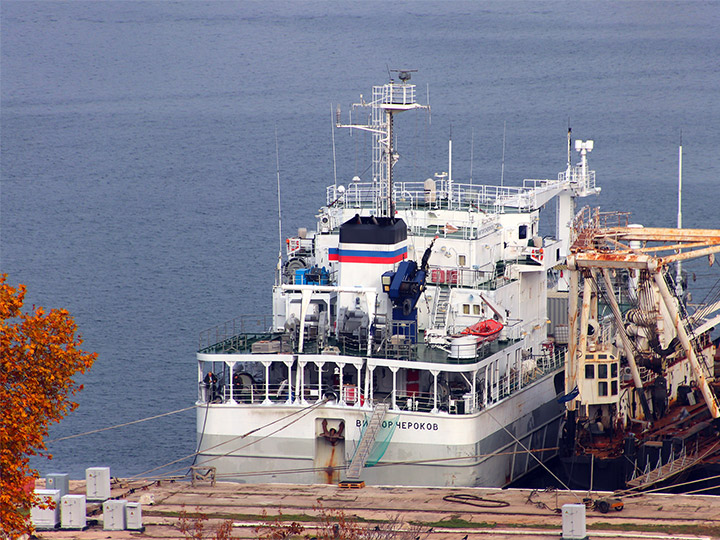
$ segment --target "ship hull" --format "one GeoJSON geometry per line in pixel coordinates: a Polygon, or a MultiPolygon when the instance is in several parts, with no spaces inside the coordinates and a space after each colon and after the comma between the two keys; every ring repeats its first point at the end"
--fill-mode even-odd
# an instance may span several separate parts
{"type": "MultiPolygon", "coordinates": [[[[377,462],[363,469],[361,477],[365,482],[376,485],[471,486],[504,487],[539,466],[538,460],[546,461],[557,455],[557,444],[563,407],[556,402],[556,379],[561,373],[547,375],[513,395],[472,414],[424,413],[405,410],[389,410],[383,421],[384,433],[376,443],[377,462]]],[[[361,436],[361,430],[373,410],[360,406],[346,406],[330,403],[316,407],[291,404],[284,407],[240,404],[200,405],[197,414],[197,428],[199,447],[198,466],[215,466],[217,478],[242,482],[333,483],[342,478],[361,436]],[[343,422],[343,437],[331,443],[322,434],[324,420],[337,427],[343,422]]]]}

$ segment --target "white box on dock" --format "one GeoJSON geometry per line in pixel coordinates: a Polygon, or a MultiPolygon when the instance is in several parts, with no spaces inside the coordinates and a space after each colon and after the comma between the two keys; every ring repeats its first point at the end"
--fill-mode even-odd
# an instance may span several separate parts
{"type": "Polygon", "coordinates": [[[86,469],[86,493],[88,501],[103,501],[109,499],[111,495],[110,486],[110,467],[93,467],[86,469]]]}
{"type": "Polygon", "coordinates": [[[127,500],[106,500],[103,504],[103,530],[125,530],[126,526],[126,510],[127,500]]]}
{"type": "Polygon", "coordinates": [[[54,502],[54,508],[49,508],[43,509],[36,506],[32,506],[30,515],[33,526],[37,529],[55,529],[59,523],[60,509],[59,505],[60,495],[60,491],[56,489],[35,489],[35,494],[39,497],[42,504],[46,504],[50,502],[54,502]]]}
{"type": "Polygon", "coordinates": [[[586,507],[582,504],[564,504],[562,507],[562,540],[583,540],[587,538],[586,525],[586,507]]]}
{"type": "Polygon", "coordinates": [[[69,493],[69,475],[65,473],[50,473],[45,476],[46,484],[45,489],[56,489],[60,491],[60,498],[69,493]]]}
{"type": "Polygon", "coordinates": [[[83,529],[87,526],[86,511],[86,500],[85,495],[68,494],[61,497],[61,528],[66,529],[83,529]]]}
{"type": "Polygon", "coordinates": [[[126,506],[126,528],[129,530],[143,530],[142,519],[142,508],[140,502],[128,502],[126,506]]]}

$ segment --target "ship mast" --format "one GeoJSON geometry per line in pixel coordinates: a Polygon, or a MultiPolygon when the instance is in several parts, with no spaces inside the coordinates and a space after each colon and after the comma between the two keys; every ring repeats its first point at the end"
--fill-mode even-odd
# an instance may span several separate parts
{"type": "MultiPolygon", "coordinates": [[[[678,155],[678,201],[677,224],[677,229],[682,229],[682,154],[683,150],[682,141],[682,130],[680,136],[680,141],[678,155]]],[[[676,292],[680,297],[682,294],[682,263],[679,259],[676,266],[676,292]]]]}
{"type": "Polygon", "coordinates": [[[399,83],[391,78],[389,83],[379,86],[374,86],[372,92],[372,100],[368,103],[361,97],[361,101],[352,105],[353,109],[360,107],[371,107],[371,118],[369,124],[341,124],[338,118],[337,127],[363,130],[371,132],[373,136],[372,165],[373,182],[376,186],[375,193],[375,211],[377,215],[384,217],[393,217],[395,213],[395,207],[393,197],[393,168],[399,157],[394,148],[394,114],[413,109],[430,108],[416,103],[415,85],[408,82],[411,78],[411,73],[418,70],[402,69],[404,70],[390,70],[398,73],[399,83]]]}

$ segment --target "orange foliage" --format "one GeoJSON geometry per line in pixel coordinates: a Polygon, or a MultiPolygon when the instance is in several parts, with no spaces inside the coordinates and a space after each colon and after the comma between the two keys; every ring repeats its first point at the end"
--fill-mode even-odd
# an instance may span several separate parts
{"type": "Polygon", "coordinates": [[[42,455],[52,458],[46,451],[44,440],[48,433],[50,423],[59,421],[78,406],[69,398],[83,387],[75,384],[73,375],[87,371],[97,357],[96,353],[87,353],[79,348],[83,341],[76,333],[77,328],[67,310],[46,310],[40,306],[27,313],[22,312],[26,286],[12,287],[6,283],[7,275],[2,273],[0,279],[0,537],[14,538],[31,531],[29,520],[29,509],[35,501],[34,494],[23,489],[29,477],[38,478],[38,472],[29,467],[29,456],[42,455]]]}
{"type": "Polygon", "coordinates": [[[282,510],[278,508],[278,515],[273,518],[269,518],[266,510],[262,510],[262,516],[265,523],[254,528],[254,532],[259,540],[286,540],[290,538],[297,538],[304,530],[303,526],[296,522],[287,523],[283,518],[282,510]]]}
{"type": "Polygon", "coordinates": [[[212,538],[212,540],[234,540],[238,537],[233,536],[233,521],[229,519],[223,521],[219,524],[209,530],[205,529],[208,516],[198,511],[194,514],[187,513],[183,504],[179,517],[178,527],[187,540],[203,540],[206,538],[212,538]],[[205,535],[206,530],[212,537],[205,535]]]}
{"type": "Polygon", "coordinates": [[[320,498],[317,505],[314,509],[316,513],[313,526],[308,523],[305,527],[296,522],[289,522],[285,520],[282,511],[278,508],[278,515],[271,519],[263,510],[263,524],[254,528],[257,540],[397,540],[427,540],[432,529],[427,529],[418,524],[405,525],[399,515],[389,520],[363,524],[359,523],[357,516],[347,516],[342,509],[332,509],[324,508],[320,498]],[[314,529],[313,533],[307,533],[300,537],[304,531],[310,531],[314,529]]]}

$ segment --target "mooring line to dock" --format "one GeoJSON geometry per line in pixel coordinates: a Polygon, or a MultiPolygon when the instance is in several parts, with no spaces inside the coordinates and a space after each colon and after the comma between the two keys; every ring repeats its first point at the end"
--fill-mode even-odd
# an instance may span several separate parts
{"type": "MultiPolygon", "coordinates": [[[[637,496],[654,493],[672,495],[676,495],[672,493],[663,493],[664,490],[690,485],[712,480],[720,479],[720,475],[716,475],[714,476],[706,477],[680,483],[660,487],[636,493],[632,493],[629,495],[637,496]]],[[[707,487],[696,490],[683,492],[678,494],[677,495],[686,495],[693,494],[712,489],[717,489],[720,485],[715,485],[713,486],[707,487]]]]}
{"type": "MultiPolygon", "coordinates": [[[[529,454],[556,480],[570,493],[580,502],[580,498],[556,475],[531,451],[512,433],[501,423],[496,419],[489,409],[486,409],[486,413],[518,444],[529,454]]],[[[532,432],[530,435],[530,441],[532,444],[532,432]]]]}
{"type": "MultiPolygon", "coordinates": [[[[428,464],[471,459],[483,459],[495,456],[524,454],[527,453],[527,449],[523,450],[519,450],[502,452],[493,452],[485,454],[476,454],[464,456],[458,456],[443,458],[424,459],[403,461],[396,461],[380,462],[372,466],[375,467],[381,467],[403,465],[409,465],[428,464]]],[[[556,446],[537,449],[534,451],[542,452],[558,450],[560,448],[556,446]]]]}
{"type": "Polygon", "coordinates": [[[196,463],[202,443],[205,433],[209,411],[209,404],[205,403],[205,411],[202,429],[200,437],[198,441],[193,460],[185,474],[186,475],[191,474],[192,468],[196,463]]]}
{"type": "Polygon", "coordinates": [[[242,439],[252,434],[268,427],[283,420],[286,420],[297,414],[304,413],[287,424],[280,427],[274,431],[242,446],[229,450],[223,454],[211,457],[204,462],[205,463],[227,456],[234,452],[241,450],[275,434],[287,428],[312,412],[313,410],[326,403],[329,400],[326,398],[321,401],[307,408],[296,411],[291,414],[254,429],[242,435],[230,439],[203,450],[211,450],[227,444],[239,439],[242,439]]]}
{"type": "Polygon", "coordinates": [[[106,427],[68,436],[48,440],[46,443],[53,443],[88,435],[105,431],[119,428],[156,419],[167,416],[187,411],[195,408],[198,406],[196,405],[185,408],[141,419],[106,427]]]}
{"type": "MultiPolygon", "coordinates": [[[[401,461],[393,461],[377,463],[372,468],[426,464],[439,464],[447,462],[474,459],[484,459],[496,456],[509,455],[515,455],[531,453],[524,446],[523,449],[511,451],[438,458],[401,461]]],[[[303,468],[263,470],[229,473],[221,473],[216,475],[217,479],[228,478],[252,477],[271,473],[275,475],[292,474],[323,471],[326,467],[301,467],[303,468]]],[[[136,475],[127,478],[126,480],[135,480],[146,479],[158,480],[165,479],[174,473],[184,470],[186,467],[171,470],[156,476],[140,476],[142,475],[194,456],[195,454],[190,454],[182,458],[136,475]]],[[[286,416],[273,422],[230,440],[222,442],[205,450],[213,449],[248,435],[258,430],[290,417],[286,416]]],[[[210,457],[205,463],[227,456],[236,451],[240,450],[263,439],[259,439],[246,445],[231,450],[221,455],[210,457]]],[[[544,452],[558,450],[559,446],[534,449],[533,452],[544,452]]],[[[276,431],[284,429],[302,418],[301,417],[280,428],[276,431]]],[[[310,410],[304,409],[301,411],[309,414],[310,410]]],[[[262,438],[271,437],[271,433],[262,438]]],[[[344,469],[345,467],[338,466],[337,469],[344,469]]]]}
{"type": "MultiPolygon", "coordinates": [[[[329,400],[326,398],[306,408],[300,409],[288,415],[256,428],[248,432],[217,444],[203,450],[206,451],[211,450],[239,439],[242,439],[258,431],[268,427],[278,422],[289,419],[296,414],[305,413],[288,424],[281,427],[277,430],[255,441],[253,441],[247,445],[232,449],[224,454],[212,457],[203,463],[207,463],[214,460],[228,455],[234,452],[270,436],[288,427],[302,418],[311,412],[316,408],[326,403],[329,400]]],[[[144,478],[144,475],[191,458],[200,454],[199,450],[190,454],[156,467],[129,477],[128,479],[135,479],[144,478]]],[[[183,470],[187,467],[183,467],[170,471],[165,472],[162,476],[166,476],[183,470]]]]}
{"type": "MultiPolygon", "coordinates": [[[[646,493],[656,492],[664,489],[668,489],[685,484],[674,484],[653,489],[643,489],[643,486],[651,486],[663,481],[682,472],[682,470],[678,470],[676,474],[670,475],[665,475],[665,478],[660,478],[659,473],[655,481],[651,481],[648,476],[647,482],[638,486],[616,491],[616,496],[631,497],[638,497],[646,493]]],[[[707,449],[703,451],[701,455],[696,454],[694,463],[685,469],[683,470],[690,470],[696,465],[700,463],[707,457],[715,453],[720,443],[720,441],[713,444],[707,449]]],[[[648,474],[653,475],[651,474],[665,466],[663,466],[658,469],[653,470],[648,474]]]]}
{"type": "MultiPolygon", "coordinates": [[[[485,458],[503,455],[510,455],[525,454],[526,450],[519,450],[515,451],[502,452],[486,454],[477,454],[465,456],[416,460],[383,462],[373,465],[373,468],[378,468],[394,466],[414,465],[423,464],[431,464],[462,460],[485,458]]],[[[249,477],[261,475],[272,474],[277,475],[318,472],[327,470],[327,467],[302,467],[304,468],[263,470],[243,472],[217,474],[216,478],[220,479],[225,478],[230,478],[249,477]]],[[[548,447],[535,450],[538,452],[544,452],[558,449],[558,447],[548,447]]],[[[344,469],[347,467],[337,465],[336,470],[344,469]]]]}

